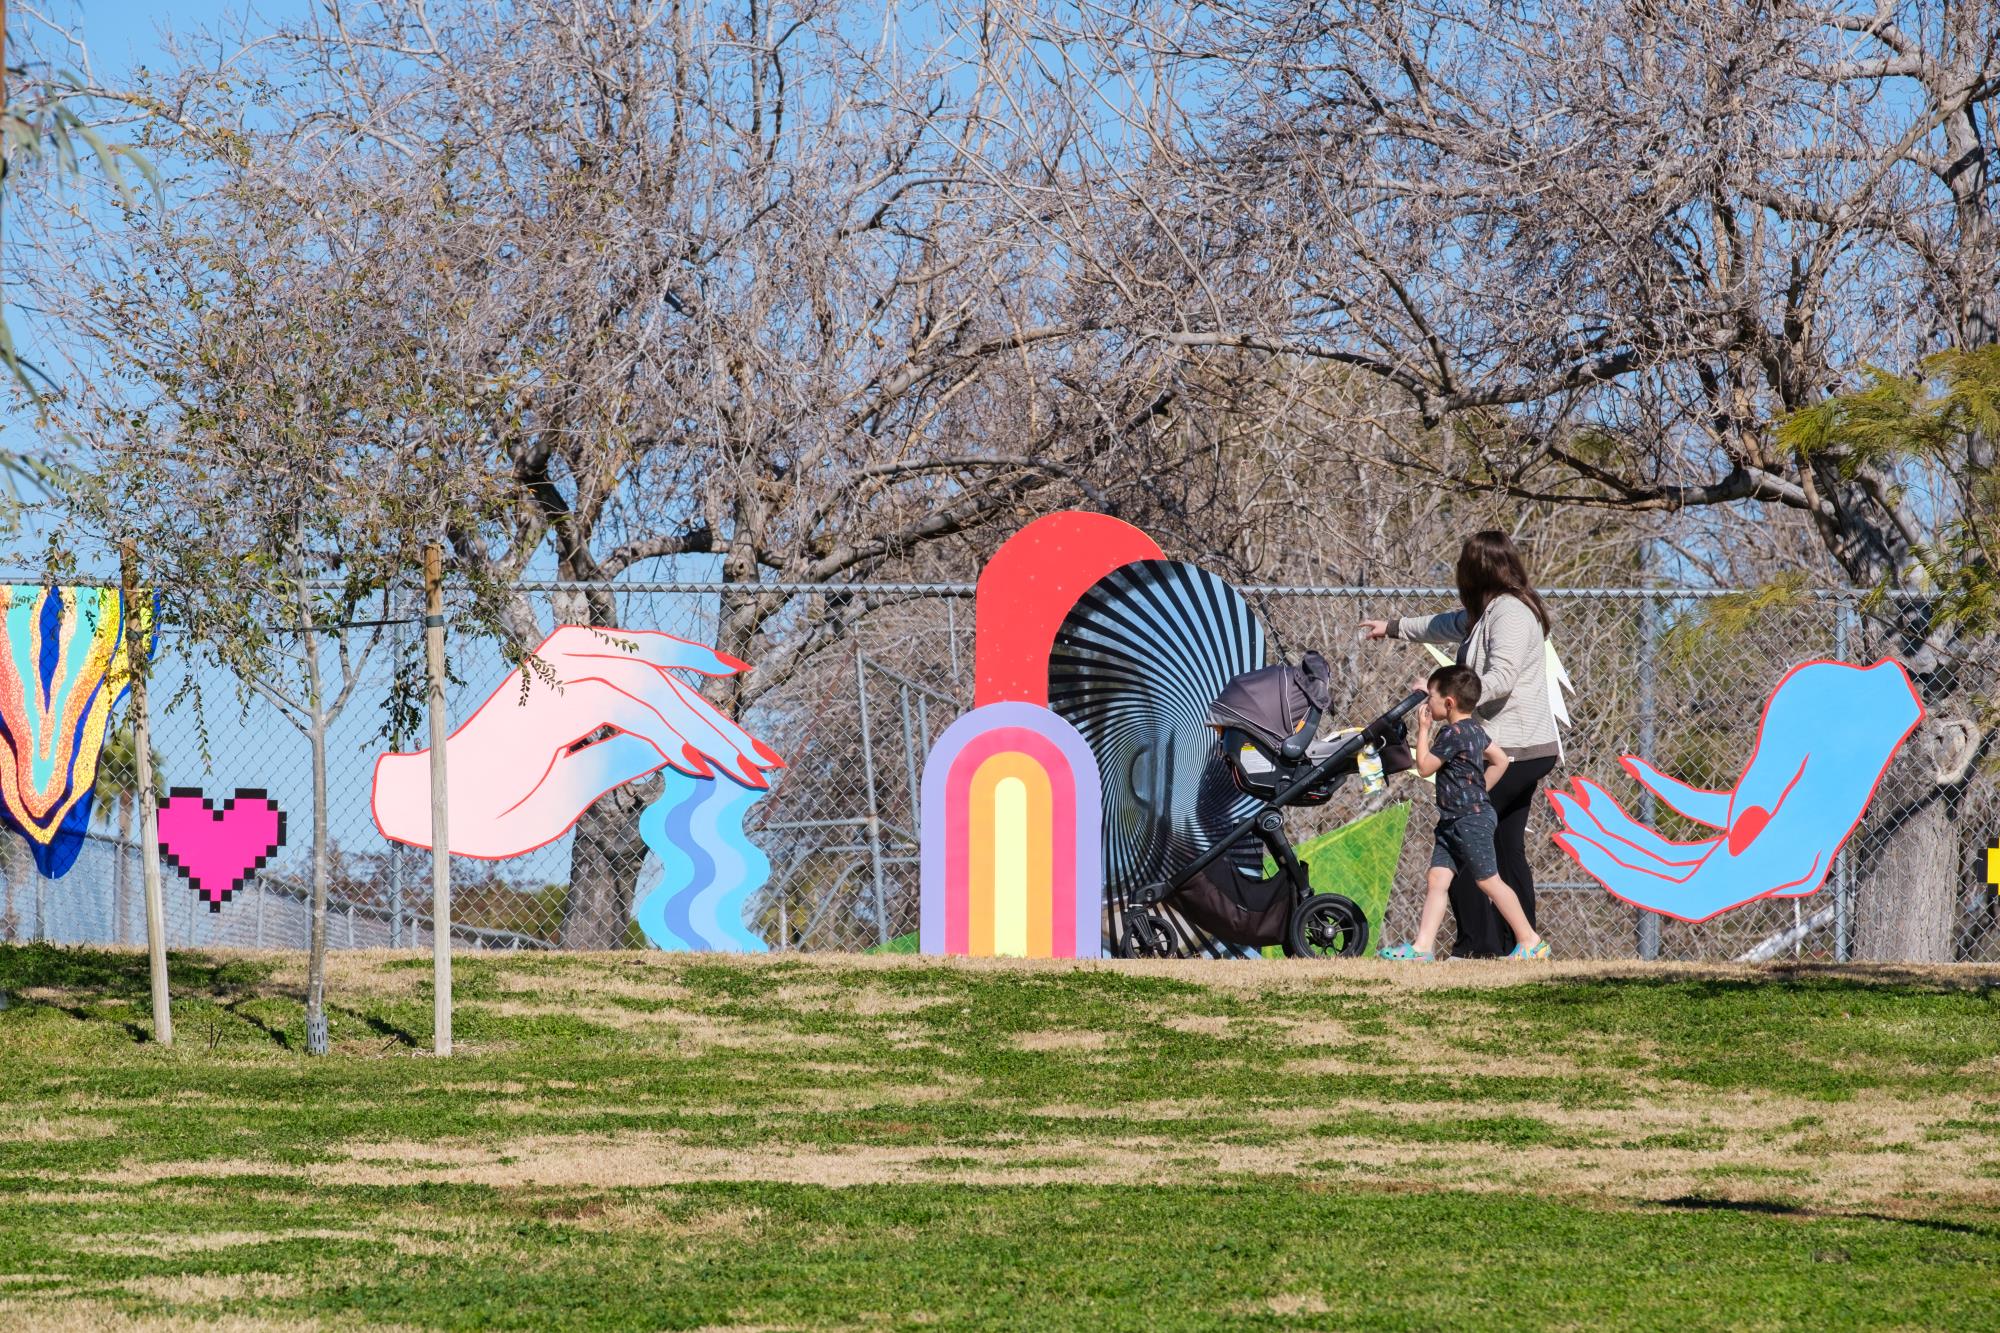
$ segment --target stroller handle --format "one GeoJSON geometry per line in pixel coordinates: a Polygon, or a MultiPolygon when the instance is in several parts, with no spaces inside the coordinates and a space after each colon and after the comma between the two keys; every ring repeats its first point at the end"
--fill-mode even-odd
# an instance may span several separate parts
{"type": "Polygon", "coordinates": [[[1363,730],[1363,737],[1372,742],[1379,742],[1386,738],[1403,719],[1428,699],[1428,691],[1413,691],[1387,712],[1370,723],[1363,730]]]}

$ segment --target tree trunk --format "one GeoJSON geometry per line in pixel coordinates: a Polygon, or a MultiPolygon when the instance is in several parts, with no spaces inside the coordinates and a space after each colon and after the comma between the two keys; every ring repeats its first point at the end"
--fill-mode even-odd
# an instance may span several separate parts
{"type": "Polygon", "coordinates": [[[1952,962],[1955,950],[1957,900],[1961,887],[1957,828],[1948,785],[1940,777],[1958,764],[1963,731],[1932,718],[1926,719],[1890,768],[1870,808],[1894,822],[1877,828],[1869,840],[1876,847],[1854,909],[1853,957],[1862,961],[1905,963],[1952,962]]]}
{"type": "Polygon", "coordinates": [[[567,949],[604,950],[624,947],[638,881],[648,849],[639,832],[639,815],[661,794],[662,784],[658,778],[647,778],[619,788],[599,799],[576,823],[572,844],[570,885],[561,932],[561,946],[567,949]]]}

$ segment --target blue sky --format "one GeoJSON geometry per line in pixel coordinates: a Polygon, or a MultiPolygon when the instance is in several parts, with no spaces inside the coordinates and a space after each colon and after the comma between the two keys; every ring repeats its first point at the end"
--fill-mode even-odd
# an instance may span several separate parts
{"type": "MultiPolygon", "coordinates": [[[[310,0],[263,0],[253,7],[221,0],[184,0],[164,7],[135,0],[90,0],[86,3],[56,4],[49,13],[81,38],[88,53],[92,73],[100,84],[117,85],[139,68],[160,66],[164,58],[162,33],[170,30],[185,35],[201,31],[267,28],[273,20],[306,13],[310,0]]],[[[37,556],[46,543],[49,520],[38,512],[29,512],[19,538],[10,543],[1,573],[39,577],[37,556]]],[[[10,64],[22,58],[21,44],[49,63],[74,61],[73,53],[64,52],[53,36],[18,11],[9,16],[10,64]]],[[[15,452],[32,452],[39,434],[32,412],[0,406],[1,441],[15,452]]],[[[5,314],[20,351],[31,363],[50,364],[38,352],[42,333],[32,315],[9,304],[5,314]]],[[[79,551],[84,572],[109,574],[104,553],[79,551]]]]}
{"type": "MultiPolygon", "coordinates": [[[[305,742],[264,703],[239,709],[233,679],[197,664],[179,645],[163,640],[154,688],[155,700],[172,701],[191,677],[205,693],[200,718],[186,698],[156,709],[153,741],[162,758],[163,782],[199,786],[218,796],[236,787],[263,787],[293,816],[292,833],[278,863],[283,870],[310,845],[312,794],[305,742]]],[[[267,29],[274,19],[303,15],[311,0],[264,0],[253,9],[220,0],[188,0],[166,9],[129,0],[95,0],[68,13],[88,46],[97,81],[113,86],[136,69],[163,63],[162,28],[185,34],[208,30],[241,31],[247,19],[249,30],[267,29]]],[[[336,846],[352,852],[378,852],[385,847],[368,814],[368,795],[374,757],[385,747],[375,733],[382,719],[378,707],[388,680],[388,661],[378,658],[336,729],[330,748],[330,831],[336,846]]],[[[459,716],[505,676],[507,666],[485,645],[455,642],[454,661],[467,682],[455,713],[459,716]]],[[[41,551],[51,519],[32,511],[21,535],[9,545],[0,581],[39,581],[41,551]]],[[[542,852],[498,867],[502,872],[533,880],[562,878],[567,840],[542,852]]],[[[37,430],[31,413],[0,409],[1,443],[19,452],[31,449],[37,430]]],[[[10,307],[7,316],[24,355],[36,361],[36,324],[28,314],[10,307]]],[[[77,551],[82,572],[106,577],[116,572],[107,552],[77,551]]],[[[466,874],[481,876],[494,868],[466,863],[466,874]]],[[[683,609],[677,604],[662,611],[670,615],[683,609]]]]}

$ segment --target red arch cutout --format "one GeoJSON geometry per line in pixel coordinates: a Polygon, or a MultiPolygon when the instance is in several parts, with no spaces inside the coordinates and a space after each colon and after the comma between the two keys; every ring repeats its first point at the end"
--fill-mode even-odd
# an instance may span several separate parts
{"type": "Polygon", "coordinates": [[[1066,511],[1045,516],[1025,526],[998,549],[982,570],[975,593],[975,705],[1015,701],[1046,707],[1048,700],[1048,660],[1056,632],[1079,598],[1109,572],[1136,561],[1165,558],[1163,551],[1139,528],[1106,515],[1085,511],[1066,511]]]}

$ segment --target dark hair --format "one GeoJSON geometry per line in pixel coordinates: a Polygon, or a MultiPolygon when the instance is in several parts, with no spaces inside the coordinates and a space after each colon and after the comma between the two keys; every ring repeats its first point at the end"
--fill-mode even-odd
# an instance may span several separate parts
{"type": "Polygon", "coordinates": [[[1499,595],[1512,595],[1521,601],[1536,615],[1546,636],[1551,630],[1550,616],[1533,587],[1518,549],[1508,535],[1498,530],[1481,530],[1464,540],[1456,567],[1456,583],[1462,603],[1473,620],[1478,620],[1489,603],[1499,595]]]}
{"type": "Polygon", "coordinates": [[[1467,713],[1475,709],[1482,696],[1482,687],[1477,673],[1464,665],[1446,665],[1435,670],[1428,679],[1428,684],[1467,713]]]}

